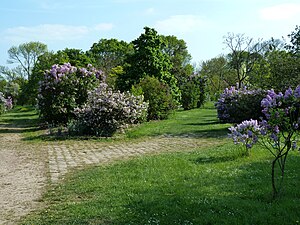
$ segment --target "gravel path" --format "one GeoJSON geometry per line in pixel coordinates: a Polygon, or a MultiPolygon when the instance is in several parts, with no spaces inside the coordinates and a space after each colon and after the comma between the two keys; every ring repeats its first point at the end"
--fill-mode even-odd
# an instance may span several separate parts
{"type": "Polygon", "coordinates": [[[46,170],[41,152],[29,145],[21,141],[21,133],[22,129],[12,128],[6,128],[0,127],[0,224],[15,224],[20,217],[25,215],[35,208],[39,207],[40,204],[38,200],[39,199],[47,181],[46,176],[46,170]]]}
{"type": "Polygon", "coordinates": [[[153,154],[161,152],[166,152],[182,150],[190,150],[200,146],[204,147],[212,144],[202,139],[183,137],[160,137],[141,140],[137,140],[130,142],[108,142],[86,141],[51,141],[40,143],[30,143],[22,141],[22,128],[5,127],[5,125],[0,125],[0,224],[16,224],[20,217],[43,205],[39,200],[47,185],[55,183],[62,179],[66,173],[70,171],[74,168],[82,167],[86,165],[108,163],[112,161],[130,158],[146,154],[153,154]]]}

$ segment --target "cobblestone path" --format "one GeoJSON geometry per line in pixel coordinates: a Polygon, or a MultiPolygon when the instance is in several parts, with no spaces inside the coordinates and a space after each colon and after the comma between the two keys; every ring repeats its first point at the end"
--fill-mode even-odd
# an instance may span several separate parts
{"type": "Polygon", "coordinates": [[[122,159],[127,159],[131,157],[149,154],[182,150],[190,150],[197,147],[210,145],[210,143],[197,138],[169,138],[162,137],[158,138],[152,138],[140,141],[130,142],[115,142],[108,143],[88,141],[84,141],[70,142],[70,144],[63,142],[58,142],[48,143],[47,147],[50,178],[52,182],[56,182],[65,174],[73,168],[86,165],[104,163],[122,159]]]}

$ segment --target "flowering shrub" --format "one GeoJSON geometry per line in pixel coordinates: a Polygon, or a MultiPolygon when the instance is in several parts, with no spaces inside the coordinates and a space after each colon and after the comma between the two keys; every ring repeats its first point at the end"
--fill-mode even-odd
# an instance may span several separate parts
{"type": "Polygon", "coordinates": [[[261,90],[248,90],[245,88],[241,89],[237,89],[234,87],[226,88],[222,94],[215,105],[217,109],[218,117],[221,122],[228,123],[239,123],[245,120],[254,119],[258,119],[263,116],[260,103],[264,96],[265,92],[261,90]]]}
{"type": "Polygon", "coordinates": [[[13,100],[11,96],[9,96],[6,100],[5,98],[5,102],[4,105],[6,110],[9,110],[13,108],[13,100]]]}
{"type": "Polygon", "coordinates": [[[102,73],[102,71],[98,71],[90,65],[86,68],[79,68],[72,66],[69,62],[62,65],[53,65],[51,69],[46,71],[43,80],[39,84],[38,106],[40,111],[41,118],[50,125],[66,125],[74,116],[74,109],[84,104],[87,100],[88,92],[100,84],[105,78],[102,73]]]}
{"type": "Polygon", "coordinates": [[[5,98],[3,93],[1,91],[0,94],[0,114],[1,114],[8,110],[12,109],[13,106],[12,99],[13,98],[9,97],[7,99],[5,98]]]}
{"type": "Polygon", "coordinates": [[[272,180],[273,196],[275,197],[278,193],[278,185],[276,184],[275,173],[275,166],[278,165],[281,172],[280,186],[284,176],[285,164],[289,151],[293,149],[297,149],[297,134],[299,133],[300,115],[300,84],[294,91],[290,88],[283,93],[279,92],[278,94],[273,90],[269,90],[265,98],[261,101],[262,111],[266,118],[258,122],[254,120],[249,121],[245,121],[235,127],[230,128],[231,133],[230,135],[236,143],[240,142],[246,146],[246,148],[251,148],[253,144],[258,142],[258,136],[262,137],[260,142],[269,150],[274,157],[272,164],[272,180]]]}
{"type": "Polygon", "coordinates": [[[93,91],[89,92],[88,96],[87,103],[81,107],[75,109],[76,120],[70,124],[70,132],[74,134],[85,135],[107,136],[111,136],[119,129],[125,128],[128,125],[144,121],[146,118],[148,105],[143,101],[143,97],[141,96],[136,97],[128,92],[124,93],[117,91],[115,92],[108,88],[106,83],[102,83],[98,88],[93,91]]]}

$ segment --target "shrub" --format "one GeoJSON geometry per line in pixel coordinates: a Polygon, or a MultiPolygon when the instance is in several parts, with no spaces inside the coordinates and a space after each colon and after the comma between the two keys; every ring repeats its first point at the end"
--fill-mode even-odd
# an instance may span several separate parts
{"type": "Polygon", "coordinates": [[[5,111],[10,110],[13,106],[12,102],[12,98],[10,97],[6,98],[8,99],[5,98],[3,93],[1,91],[0,93],[0,114],[4,113],[5,111]]]}
{"type": "Polygon", "coordinates": [[[299,133],[300,113],[300,84],[294,91],[290,88],[285,91],[285,95],[281,92],[277,93],[273,90],[269,90],[261,102],[262,111],[266,117],[259,122],[255,120],[245,121],[235,127],[230,128],[231,133],[230,135],[236,143],[243,143],[247,148],[251,148],[254,143],[261,142],[266,149],[272,154],[274,158],[272,162],[272,169],[271,173],[272,177],[272,181],[273,197],[277,197],[281,188],[285,172],[285,165],[289,150],[298,149],[297,145],[299,133]],[[275,166],[279,166],[279,181],[275,175],[276,171],[275,166]]]}
{"type": "Polygon", "coordinates": [[[49,124],[54,125],[66,125],[70,120],[74,118],[74,109],[82,105],[87,101],[88,91],[92,90],[101,83],[104,79],[102,72],[97,70],[90,65],[86,68],[79,68],[72,66],[69,62],[62,65],[53,65],[51,69],[46,71],[44,78],[40,83],[38,99],[38,105],[40,112],[41,119],[49,124]]]}
{"type": "Polygon", "coordinates": [[[200,77],[201,76],[191,76],[180,86],[181,92],[181,103],[184,110],[189,110],[194,108],[198,108],[202,106],[205,100],[205,79],[200,77]]]}
{"type": "Polygon", "coordinates": [[[230,88],[226,88],[220,97],[215,105],[218,113],[218,117],[221,122],[228,123],[239,123],[245,120],[254,119],[258,119],[263,116],[262,109],[260,103],[263,98],[264,98],[265,92],[261,90],[247,90],[246,88],[240,89],[235,89],[235,86],[230,88]]]}
{"type": "Polygon", "coordinates": [[[89,92],[88,96],[87,103],[81,107],[75,110],[76,119],[70,124],[69,130],[71,134],[84,135],[111,136],[119,129],[125,128],[128,125],[144,121],[146,119],[147,109],[147,104],[143,100],[143,96],[134,96],[128,92],[122,93],[119,91],[114,92],[111,88],[107,88],[107,84],[103,83],[93,91],[89,92]]]}
{"type": "Polygon", "coordinates": [[[148,111],[148,115],[147,119],[150,120],[155,120],[166,119],[171,112],[176,108],[176,101],[173,99],[170,87],[167,84],[160,82],[157,78],[148,76],[143,79],[132,89],[139,90],[141,90],[139,94],[143,94],[144,98],[149,104],[148,111]]]}

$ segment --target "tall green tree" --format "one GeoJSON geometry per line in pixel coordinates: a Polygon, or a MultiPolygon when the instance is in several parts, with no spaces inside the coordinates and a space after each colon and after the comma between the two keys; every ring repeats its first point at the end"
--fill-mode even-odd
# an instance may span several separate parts
{"type": "Polygon", "coordinates": [[[20,77],[26,77],[24,78],[30,79],[30,77],[32,73],[33,68],[38,59],[38,57],[46,52],[47,52],[47,45],[44,44],[39,42],[29,42],[27,43],[21,44],[18,46],[12,46],[8,51],[8,53],[9,59],[6,61],[10,64],[15,64],[19,65],[22,70],[18,71],[22,74],[19,74],[20,77]]]}
{"type": "Polygon", "coordinates": [[[123,91],[130,90],[132,86],[138,83],[147,76],[156,77],[160,81],[169,85],[171,89],[173,98],[180,98],[180,92],[177,86],[177,80],[174,75],[171,74],[172,65],[170,61],[170,57],[164,52],[162,50],[164,43],[162,39],[158,34],[156,30],[152,28],[144,27],[145,32],[132,42],[133,46],[133,53],[127,57],[125,61],[126,63],[124,67],[124,74],[118,77],[117,81],[117,85],[119,89],[123,91]]]}
{"type": "Polygon", "coordinates": [[[300,58],[296,57],[291,53],[283,50],[274,50],[268,54],[266,59],[269,65],[270,73],[270,75],[268,79],[268,88],[272,88],[278,91],[284,91],[289,88],[289,87],[294,88],[300,83],[300,73],[299,68],[300,62],[300,58]]]}
{"type": "Polygon", "coordinates": [[[201,65],[200,74],[201,76],[206,78],[206,83],[210,99],[215,100],[219,98],[220,93],[222,93],[225,88],[231,86],[235,86],[236,84],[236,76],[235,71],[228,66],[228,62],[226,57],[222,55],[217,57],[216,57],[206,61],[203,61],[201,65]]]}
{"type": "Polygon", "coordinates": [[[87,51],[87,55],[92,58],[93,58],[95,66],[103,71],[107,75],[109,75],[112,71],[112,69],[123,65],[127,56],[133,52],[133,45],[124,41],[120,41],[116,39],[100,39],[99,42],[93,44],[89,51],[87,51]]]}
{"type": "Polygon", "coordinates": [[[80,49],[71,48],[67,48],[63,50],[59,50],[57,53],[57,57],[61,59],[62,61],[55,60],[60,64],[65,63],[65,61],[69,62],[72,66],[81,67],[85,67],[89,64],[93,64],[94,63],[93,59],[80,49]]]}
{"type": "Polygon", "coordinates": [[[170,73],[175,76],[179,83],[179,85],[189,78],[189,76],[193,74],[194,70],[193,66],[191,64],[191,60],[192,58],[188,51],[187,45],[185,41],[181,39],[179,39],[175,36],[166,36],[162,35],[159,37],[161,37],[164,43],[162,46],[162,51],[168,55],[170,59],[172,66],[170,73]]]}

